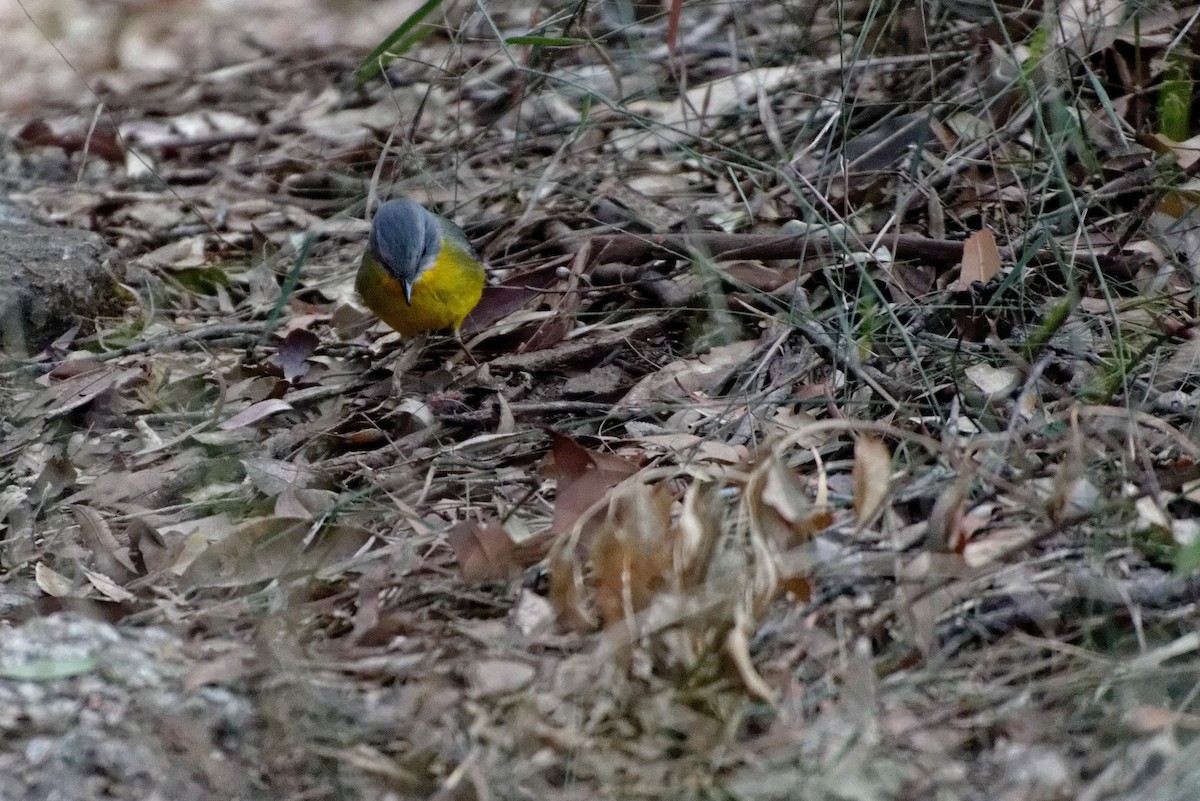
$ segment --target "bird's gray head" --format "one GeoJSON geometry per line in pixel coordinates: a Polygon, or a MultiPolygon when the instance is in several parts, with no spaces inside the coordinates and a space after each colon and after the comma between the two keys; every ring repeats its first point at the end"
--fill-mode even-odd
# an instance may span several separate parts
{"type": "Polygon", "coordinates": [[[392,275],[403,285],[407,300],[411,302],[412,288],[421,273],[432,265],[441,248],[442,230],[437,218],[418,203],[407,199],[392,199],[381,205],[373,219],[368,245],[372,252],[392,275]]]}

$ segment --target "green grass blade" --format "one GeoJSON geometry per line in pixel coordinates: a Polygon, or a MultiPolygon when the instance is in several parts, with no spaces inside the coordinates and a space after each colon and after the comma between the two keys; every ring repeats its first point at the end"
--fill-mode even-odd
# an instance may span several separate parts
{"type": "Polygon", "coordinates": [[[1170,60],[1160,87],[1158,101],[1159,129],[1162,134],[1176,142],[1185,141],[1189,136],[1193,85],[1186,58],[1176,53],[1170,60]]]}
{"type": "Polygon", "coordinates": [[[359,65],[355,70],[353,87],[357,88],[378,75],[387,63],[402,54],[427,34],[428,30],[414,30],[429,14],[442,4],[443,0],[427,0],[424,4],[386,37],[359,65]]]}
{"type": "Polygon", "coordinates": [[[517,46],[530,46],[564,48],[581,46],[586,43],[585,40],[568,37],[554,37],[530,35],[508,37],[503,40],[506,45],[517,46]]]}

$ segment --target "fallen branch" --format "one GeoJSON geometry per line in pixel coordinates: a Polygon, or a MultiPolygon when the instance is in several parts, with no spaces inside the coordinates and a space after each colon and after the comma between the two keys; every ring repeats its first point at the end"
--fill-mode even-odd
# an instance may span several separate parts
{"type": "MultiPolygon", "coordinates": [[[[642,264],[655,259],[690,258],[702,254],[719,261],[746,259],[796,259],[866,250],[879,235],[868,234],[856,236],[854,242],[840,242],[821,234],[780,235],[776,234],[732,234],[720,232],[698,232],[681,234],[610,234],[597,236],[592,241],[592,265],[610,263],[642,264]]],[[[915,235],[900,234],[882,237],[879,241],[896,259],[914,259],[954,266],[963,259],[964,241],[936,239],[915,235]]],[[[1094,261],[1103,271],[1134,275],[1145,254],[1134,252],[1100,253],[1087,251],[1059,252],[1043,247],[1034,254],[1033,261],[1055,263],[1059,261],[1094,261]]],[[[1006,261],[1015,261],[1022,256],[1019,248],[1000,247],[1000,255],[1006,261]]]]}

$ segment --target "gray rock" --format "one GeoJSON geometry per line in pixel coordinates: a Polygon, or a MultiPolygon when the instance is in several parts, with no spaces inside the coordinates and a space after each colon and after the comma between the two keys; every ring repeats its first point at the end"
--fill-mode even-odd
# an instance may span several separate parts
{"type": "Polygon", "coordinates": [[[143,801],[154,797],[182,801],[237,800],[272,797],[258,776],[264,759],[258,743],[259,720],[250,701],[229,688],[210,686],[187,688],[185,677],[194,665],[184,654],[184,644],[173,634],[154,628],[117,629],[101,622],[60,614],[5,629],[0,636],[0,796],[0,801],[143,801]]]}
{"type": "Polygon", "coordinates": [[[117,315],[128,302],[128,294],[120,285],[109,249],[98,235],[90,232],[34,225],[0,223],[0,351],[16,356],[37,352],[76,324],[90,334],[96,317],[117,315]]]}

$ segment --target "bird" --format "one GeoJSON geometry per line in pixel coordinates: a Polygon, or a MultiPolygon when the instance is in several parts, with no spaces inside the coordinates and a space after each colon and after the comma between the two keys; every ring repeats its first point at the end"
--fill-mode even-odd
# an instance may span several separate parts
{"type": "Polygon", "coordinates": [[[356,276],[355,288],[365,305],[389,326],[404,337],[446,329],[458,330],[466,317],[479,302],[486,282],[486,271],[479,257],[464,233],[458,226],[409,199],[393,199],[381,204],[373,219],[367,246],[356,276]]]}

